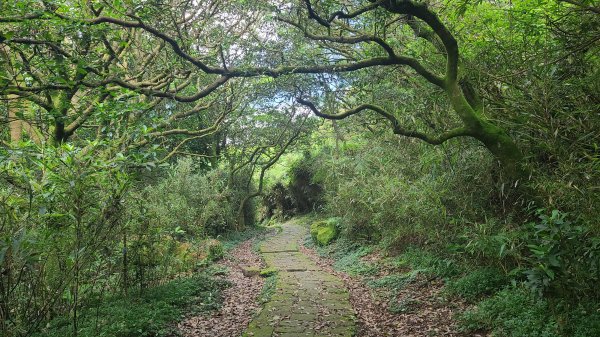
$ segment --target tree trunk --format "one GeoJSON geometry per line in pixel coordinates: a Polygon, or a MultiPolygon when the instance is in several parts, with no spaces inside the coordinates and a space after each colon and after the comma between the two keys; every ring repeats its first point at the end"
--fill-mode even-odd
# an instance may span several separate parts
{"type": "Polygon", "coordinates": [[[528,173],[525,166],[524,157],[520,149],[514,140],[509,136],[505,130],[489,121],[482,114],[482,108],[474,109],[467,101],[464,94],[456,82],[455,84],[449,85],[447,90],[452,106],[459,116],[466,128],[469,130],[472,137],[481,142],[499,163],[503,174],[503,179],[511,183],[518,183],[528,178],[528,173]]]}
{"type": "Polygon", "coordinates": [[[9,122],[8,122],[10,133],[10,141],[13,143],[19,142],[21,140],[22,130],[22,122],[17,116],[17,112],[19,109],[19,102],[16,95],[7,95],[8,114],[9,122]]]}
{"type": "Polygon", "coordinates": [[[246,225],[245,212],[245,210],[250,200],[262,194],[262,192],[255,192],[245,197],[240,204],[237,217],[238,217],[238,230],[244,230],[246,225]]]}

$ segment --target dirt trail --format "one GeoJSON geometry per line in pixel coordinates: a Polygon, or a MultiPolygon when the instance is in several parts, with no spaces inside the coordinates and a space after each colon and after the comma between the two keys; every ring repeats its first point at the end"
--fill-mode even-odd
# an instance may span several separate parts
{"type": "Polygon", "coordinates": [[[297,225],[291,221],[282,225],[282,231],[274,236],[265,240],[261,246],[261,253],[268,266],[275,267],[278,271],[276,289],[271,299],[250,324],[244,335],[261,337],[278,336],[282,337],[303,336],[319,337],[324,336],[352,336],[355,330],[355,317],[349,300],[349,296],[342,281],[334,275],[323,270],[299,250],[298,241],[303,239],[308,231],[304,227],[297,225]]]}

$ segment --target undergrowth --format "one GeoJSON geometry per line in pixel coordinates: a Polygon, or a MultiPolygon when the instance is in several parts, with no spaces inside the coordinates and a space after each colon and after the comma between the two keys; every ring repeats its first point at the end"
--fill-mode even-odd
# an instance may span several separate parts
{"type": "MultiPolygon", "coordinates": [[[[200,313],[213,311],[219,308],[221,301],[221,291],[227,286],[226,282],[204,273],[190,277],[171,281],[163,285],[148,289],[143,294],[134,294],[124,297],[116,297],[105,299],[96,303],[91,303],[80,311],[80,316],[78,322],[77,336],[82,337],[110,336],[115,337],[166,336],[174,332],[173,322],[183,317],[184,313],[200,313]]],[[[44,329],[33,336],[37,337],[57,337],[74,336],[73,327],[68,317],[60,317],[50,321],[44,329]]]]}
{"type": "Polygon", "coordinates": [[[374,275],[378,273],[380,266],[367,262],[362,259],[373,251],[373,247],[359,245],[359,244],[344,240],[339,240],[333,244],[326,246],[315,245],[313,240],[308,236],[303,244],[307,247],[315,249],[319,255],[329,257],[335,261],[333,267],[337,270],[345,272],[353,276],[363,276],[374,275]]]}
{"type": "Polygon", "coordinates": [[[359,244],[343,238],[325,247],[316,246],[308,237],[304,245],[316,250],[321,256],[332,259],[334,268],[359,278],[368,286],[378,290],[388,304],[387,309],[393,313],[410,313],[419,302],[410,296],[400,297],[401,291],[417,279],[419,275],[444,280],[445,284],[442,296],[448,300],[459,299],[475,305],[469,310],[457,315],[459,325],[464,333],[491,332],[493,336],[530,337],[563,337],[568,336],[587,337],[600,336],[600,307],[594,301],[584,300],[574,303],[562,300],[558,297],[543,298],[530,287],[523,267],[506,270],[501,268],[502,264],[478,265],[460,255],[451,256],[448,252],[453,249],[435,251],[416,246],[408,247],[398,255],[367,262],[362,258],[376,251],[385,252],[381,245],[359,244]],[[388,272],[383,276],[377,276],[382,269],[388,272]]]}
{"type": "Polygon", "coordinates": [[[262,304],[269,302],[272,296],[275,292],[278,278],[277,273],[275,273],[265,278],[265,282],[259,296],[259,302],[262,304]]]}
{"type": "MultiPolygon", "coordinates": [[[[209,257],[200,264],[201,271],[191,276],[170,281],[162,285],[145,289],[142,293],[138,292],[132,293],[128,296],[114,295],[96,299],[87,303],[80,311],[78,319],[77,337],[84,337],[107,336],[105,337],[172,336],[178,334],[173,323],[182,318],[184,314],[206,313],[218,309],[222,302],[221,293],[223,289],[229,286],[227,282],[217,276],[228,274],[228,269],[212,262],[222,258],[241,243],[251,238],[262,235],[266,230],[259,227],[251,227],[244,231],[227,233],[216,240],[211,240],[209,248],[209,257]]],[[[74,336],[72,320],[69,316],[61,316],[52,320],[42,329],[32,336],[39,337],[53,337],[74,336]]]]}

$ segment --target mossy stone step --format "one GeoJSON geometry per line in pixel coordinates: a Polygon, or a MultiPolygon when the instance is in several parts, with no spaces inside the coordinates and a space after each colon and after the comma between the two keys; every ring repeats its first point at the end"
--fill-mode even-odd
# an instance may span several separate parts
{"type": "Polygon", "coordinates": [[[282,230],[276,235],[268,239],[261,245],[260,250],[268,266],[278,270],[276,288],[270,300],[250,324],[243,336],[265,337],[278,336],[310,336],[314,337],[337,336],[353,336],[355,331],[355,318],[348,294],[344,287],[343,282],[336,277],[322,270],[311,260],[298,250],[298,242],[307,235],[307,231],[304,227],[291,223],[281,225],[282,230]]]}

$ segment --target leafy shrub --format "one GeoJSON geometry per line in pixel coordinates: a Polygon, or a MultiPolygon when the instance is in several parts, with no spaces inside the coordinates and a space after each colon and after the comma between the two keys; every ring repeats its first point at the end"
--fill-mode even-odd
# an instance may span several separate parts
{"type": "Polygon", "coordinates": [[[47,316],[65,314],[99,292],[101,288],[118,288],[119,258],[122,251],[118,248],[121,237],[124,198],[132,180],[125,167],[139,163],[120,156],[109,160],[103,155],[105,147],[112,145],[107,140],[87,143],[86,151],[71,143],[53,145],[49,143],[36,144],[31,142],[0,146],[0,286],[4,291],[0,291],[0,336],[25,335],[27,331],[44,324],[47,316]]]}
{"type": "MultiPolygon", "coordinates": [[[[172,281],[164,285],[149,289],[140,296],[136,294],[129,297],[118,297],[107,299],[100,299],[95,303],[91,303],[81,311],[78,323],[78,336],[83,337],[108,336],[115,337],[163,336],[172,335],[170,324],[181,318],[186,311],[199,312],[205,312],[215,310],[219,307],[221,290],[227,286],[226,282],[203,275],[199,275],[194,277],[172,281]]],[[[33,336],[61,337],[74,336],[68,317],[60,317],[49,322],[45,328],[33,336]]]]}
{"type": "Polygon", "coordinates": [[[282,219],[286,217],[295,213],[293,204],[287,188],[280,182],[278,182],[269,189],[265,194],[263,198],[263,204],[266,208],[264,216],[265,219],[282,219]]]}
{"type": "Polygon", "coordinates": [[[337,256],[337,260],[333,266],[337,269],[345,272],[351,275],[372,275],[376,274],[379,270],[379,266],[363,261],[361,258],[367,255],[371,252],[371,249],[367,247],[362,247],[355,250],[346,250],[341,255],[338,251],[337,256]]]}
{"type": "Polygon", "coordinates": [[[528,337],[537,336],[549,337],[560,336],[559,331],[558,324],[555,318],[551,316],[548,304],[545,300],[538,298],[526,289],[518,287],[504,289],[492,297],[479,303],[477,307],[461,315],[459,319],[463,328],[469,331],[486,330],[491,329],[493,334],[497,336],[528,337]]]}
{"type": "Polygon", "coordinates": [[[315,158],[307,150],[301,159],[295,161],[290,168],[290,179],[288,187],[290,198],[296,213],[303,214],[318,209],[322,200],[323,188],[322,186],[315,177],[315,158]]]}
{"type": "Polygon", "coordinates": [[[577,293],[594,287],[600,279],[599,260],[600,248],[595,240],[589,238],[590,233],[581,225],[573,222],[568,218],[568,214],[554,209],[550,215],[546,215],[542,209],[538,211],[539,222],[527,224],[532,233],[528,240],[528,247],[531,254],[529,258],[530,266],[525,272],[528,286],[540,295],[545,292],[563,293],[577,293]]]}
{"type": "Polygon", "coordinates": [[[593,302],[580,304],[574,310],[564,310],[568,312],[568,322],[565,327],[564,335],[582,337],[595,337],[600,336],[600,307],[597,302],[593,302]]]}
{"type": "MultiPolygon", "coordinates": [[[[155,185],[146,186],[141,193],[132,192],[131,199],[139,201],[130,202],[128,207],[131,211],[135,221],[141,222],[145,218],[149,218],[153,224],[174,232],[177,227],[188,236],[216,235],[221,234],[233,228],[237,220],[237,211],[244,192],[239,190],[234,181],[231,186],[228,181],[229,177],[226,172],[217,169],[202,173],[198,172],[190,159],[181,159],[171,169],[170,174],[155,185]]],[[[247,217],[252,217],[251,210],[248,211],[247,217]]]]}
{"type": "Polygon", "coordinates": [[[453,280],[448,283],[446,288],[449,294],[462,297],[470,301],[473,301],[485,295],[490,295],[508,284],[508,276],[501,270],[490,267],[477,269],[460,278],[453,280]]]}
{"type": "Polygon", "coordinates": [[[222,243],[218,240],[214,239],[210,239],[207,243],[208,259],[211,261],[216,261],[222,259],[224,256],[224,248],[222,243]]]}
{"type": "Polygon", "coordinates": [[[265,207],[264,219],[277,218],[286,218],[293,215],[304,214],[321,208],[323,189],[322,184],[315,179],[315,158],[307,151],[299,158],[292,162],[288,171],[289,181],[286,183],[280,181],[274,184],[265,194],[263,198],[263,204],[265,207]]]}
{"type": "Polygon", "coordinates": [[[493,165],[484,152],[477,148],[461,151],[455,151],[450,155],[439,149],[393,136],[373,136],[352,140],[352,150],[345,150],[338,156],[332,156],[330,148],[325,148],[315,156],[315,176],[324,186],[325,209],[329,214],[343,218],[341,235],[351,240],[376,242],[393,251],[401,251],[411,245],[435,244],[443,246],[464,223],[453,219],[477,221],[485,214],[482,210],[489,205],[493,187],[488,172],[493,165]],[[465,165],[449,165],[448,161],[461,162],[465,165]],[[410,165],[402,165],[408,161],[410,165]]]}
{"type": "Polygon", "coordinates": [[[527,235],[522,229],[509,225],[507,220],[504,224],[495,218],[489,218],[484,221],[473,223],[462,223],[462,229],[457,235],[456,239],[448,245],[447,249],[451,253],[465,255],[467,258],[476,260],[480,264],[492,265],[506,269],[512,268],[523,260],[523,248],[525,244],[525,239],[527,235]]]}
{"type": "Polygon", "coordinates": [[[462,272],[462,267],[457,264],[455,260],[441,257],[431,252],[414,248],[410,248],[394,259],[393,262],[396,266],[403,267],[407,266],[414,270],[430,274],[444,278],[455,276],[462,272]]]}

